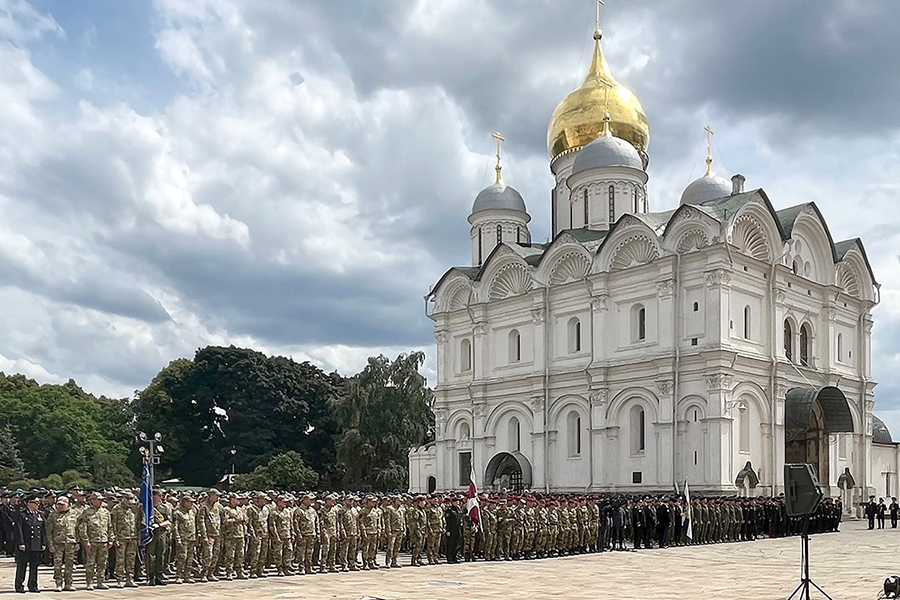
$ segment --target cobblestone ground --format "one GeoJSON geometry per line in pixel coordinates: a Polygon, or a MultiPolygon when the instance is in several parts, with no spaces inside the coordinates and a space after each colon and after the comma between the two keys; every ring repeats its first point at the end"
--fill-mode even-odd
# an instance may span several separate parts
{"type": "MultiPolygon", "coordinates": [[[[434,600],[592,598],[680,598],[765,599],[786,598],[799,582],[800,538],[791,538],[753,542],[601,554],[532,561],[448,565],[363,572],[186,585],[171,584],[163,588],[144,587],[134,590],[82,591],[58,595],[64,598],[146,599],[150,598],[197,599],[337,599],[434,600]]],[[[845,522],[841,533],[812,536],[811,541],[811,577],[835,599],[875,599],[886,576],[900,573],[900,556],[897,552],[900,530],[866,531],[864,522],[845,522]]],[[[0,560],[0,595],[12,592],[14,568],[10,559],[0,560]]],[[[52,587],[52,572],[41,572],[42,588],[52,587]]]]}

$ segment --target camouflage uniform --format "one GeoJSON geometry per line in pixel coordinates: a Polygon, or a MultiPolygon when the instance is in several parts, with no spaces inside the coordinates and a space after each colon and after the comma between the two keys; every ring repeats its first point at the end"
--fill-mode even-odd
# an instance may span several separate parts
{"type": "Polygon", "coordinates": [[[292,564],[294,556],[293,539],[293,529],[294,509],[289,504],[289,497],[278,497],[277,506],[269,515],[269,531],[272,541],[272,557],[278,576],[293,575],[292,564]]]}
{"type": "Polygon", "coordinates": [[[258,495],[247,509],[249,541],[249,578],[265,577],[264,571],[269,539],[269,516],[270,508],[268,504],[257,505],[256,499],[265,497],[265,495],[258,495]]]}
{"type": "Polygon", "coordinates": [[[239,579],[245,578],[243,570],[244,554],[244,537],[243,524],[245,520],[244,511],[235,503],[223,510],[222,534],[224,551],[225,580],[230,580],[233,573],[239,579]]]}
{"type": "Polygon", "coordinates": [[[54,579],[57,587],[65,586],[66,591],[73,589],[72,583],[74,560],[77,547],[77,538],[76,525],[80,511],[68,507],[68,503],[63,502],[67,510],[63,511],[57,510],[51,513],[50,517],[47,521],[47,536],[51,550],[54,556],[53,562],[54,566],[54,579]]]}
{"type": "Polygon", "coordinates": [[[438,553],[442,537],[444,533],[444,516],[440,505],[435,502],[426,509],[427,555],[428,564],[438,564],[438,553]]]}
{"type": "Polygon", "coordinates": [[[426,536],[427,518],[424,507],[418,504],[425,500],[420,498],[416,500],[416,504],[407,510],[406,517],[409,532],[411,556],[411,566],[417,566],[422,564],[421,555],[424,548],[426,536]]]}
{"type": "MultiPolygon", "coordinates": [[[[85,544],[85,566],[87,589],[92,590],[95,582],[98,589],[107,589],[104,579],[110,544],[115,541],[111,525],[111,516],[108,510],[103,506],[96,507],[92,505],[83,511],[77,522],[78,539],[85,544]]],[[[103,498],[92,494],[91,499],[101,499],[103,498]]]]}
{"type": "Polygon", "coordinates": [[[400,567],[398,560],[400,547],[406,532],[406,519],[402,507],[397,505],[395,500],[395,504],[387,508],[384,514],[387,539],[385,561],[385,566],[390,567],[400,567]]]}
{"type": "Polygon", "coordinates": [[[376,501],[374,497],[367,497],[367,506],[360,511],[359,516],[359,521],[362,544],[361,550],[364,570],[374,569],[378,568],[375,563],[377,552],[377,543],[380,525],[381,511],[372,504],[376,501]]]}
{"type": "MultiPolygon", "coordinates": [[[[340,526],[340,506],[336,504],[328,507],[326,503],[326,507],[321,516],[320,525],[320,552],[319,571],[323,572],[327,571],[331,572],[335,572],[335,559],[340,526]]],[[[332,502],[337,499],[333,495],[328,497],[328,503],[332,502]]]]}
{"type": "MultiPolygon", "coordinates": [[[[217,581],[216,571],[221,550],[222,505],[210,498],[199,507],[198,514],[198,529],[202,553],[201,560],[201,580],[217,581]]],[[[211,490],[210,495],[217,495],[215,491],[211,490]]]]}
{"type": "MultiPolygon", "coordinates": [[[[295,547],[299,573],[301,568],[305,574],[313,574],[312,566],[318,528],[318,512],[310,505],[302,505],[294,509],[293,520],[297,543],[295,547]]],[[[311,495],[304,498],[311,500],[311,495]]]]}
{"type": "Polygon", "coordinates": [[[176,566],[176,583],[188,582],[193,584],[192,569],[197,539],[197,512],[192,503],[183,500],[180,507],[173,513],[173,536],[176,548],[175,562],[176,566]]]}
{"type": "Polygon", "coordinates": [[[127,587],[136,587],[133,578],[138,545],[138,540],[142,519],[138,504],[134,504],[134,497],[132,496],[116,507],[111,515],[118,556],[115,573],[118,585],[122,587],[123,583],[127,587]]]}
{"type": "Polygon", "coordinates": [[[341,529],[342,535],[338,553],[344,570],[357,571],[357,560],[359,536],[358,509],[350,503],[350,505],[345,505],[340,515],[341,529]]]}

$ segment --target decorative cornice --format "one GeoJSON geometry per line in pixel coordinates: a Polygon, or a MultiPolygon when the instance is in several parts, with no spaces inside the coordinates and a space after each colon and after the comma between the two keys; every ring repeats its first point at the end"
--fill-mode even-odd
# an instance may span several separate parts
{"type": "Polygon", "coordinates": [[[531,314],[534,324],[542,324],[545,319],[545,311],[543,307],[539,308],[535,308],[531,310],[531,314]]]}
{"type": "Polygon", "coordinates": [[[722,286],[726,286],[730,285],[732,277],[730,272],[724,269],[717,269],[706,273],[706,282],[708,287],[722,286]]]}
{"type": "Polygon", "coordinates": [[[531,397],[530,403],[532,410],[536,413],[542,410],[544,404],[544,400],[542,395],[536,395],[531,397]]]}
{"type": "Polygon", "coordinates": [[[733,380],[733,375],[725,373],[717,373],[715,374],[707,375],[705,378],[706,387],[709,392],[718,391],[731,391],[733,380]]]}
{"type": "Polygon", "coordinates": [[[484,322],[480,322],[475,324],[473,330],[475,336],[484,336],[487,331],[487,324],[484,322]]]}
{"type": "Polygon", "coordinates": [[[608,304],[609,296],[605,294],[602,294],[591,298],[591,304],[592,310],[596,312],[603,311],[607,310],[608,304]]]}
{"type": "Polygon", "coordinates": [[[599,389],[598,390],[592,391],[589,396],[591,405],[594,406],[602,406],[606,404],[608,400],[608,389],[599,389]]]}
{"type": "Polygon", "coordinates": [[[665,298],[670,297],[674,295],[675,287],[675,283],[674,279],[665,279],[667,280],[658,281],[657,284],[658,294],[661,298],[665,298]]]}
{"type": "Polygon", "coordinates": [[[667,379],[657,380],[656,384],[659,394],[664,397],[671,395],[674,386],[672,381],[667,379]]]}

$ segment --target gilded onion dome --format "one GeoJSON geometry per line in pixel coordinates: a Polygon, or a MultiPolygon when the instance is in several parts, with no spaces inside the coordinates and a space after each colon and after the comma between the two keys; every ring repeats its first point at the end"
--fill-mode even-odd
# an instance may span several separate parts
{"type": "Polygon", "coordinates": [[[554,111],[548,132],[548,149],[552,160],[569,150],[581,148],[599,137],[603,130],[605,113],[610,112],[610,128],[614,136],[626,140],[639,151],[645,169],[649,161],[647,153],[650,131],[646,115],[638,98],[629,90],[616,81],[611,72],[601,46],[601,35],[599,30],[594,34],[595,44],[592,62],[583,83],[560,103],[554,111]]]}

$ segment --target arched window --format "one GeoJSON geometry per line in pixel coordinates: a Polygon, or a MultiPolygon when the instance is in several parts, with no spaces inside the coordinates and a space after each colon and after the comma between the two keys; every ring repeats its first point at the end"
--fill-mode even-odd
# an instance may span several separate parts
{"type": "Polygon", "coordinates": [[[742,401],[739,406],[738,414],[739,424],[739,451],[743,453],[750,453],[750,425],[749,408],[746,401],[742,401]]]}
{"type": "Polygon", "coordinates": [[[800,275],[801,270],[800,269],[799,262],[795,259],[792,264],[792,273],[796,275],[800,275]]]}
{"type": "Polygon", "coordinates": [[[568,457],[577,457],[581,455],[581,449],[582,443],[581,418],[578,412],[573,410],[567,414],[567,430],[568,452],[568,457]]]}
{"type": "Polygon", "coordinates": [[[509,444],[510,452],[517,452],[521,450],[521,430],[520,423],[517,417],[512,417],[509,422],[509,444]]]}
{"type": "Polygon", "coordinates": [[[698,302],[694,302],[692,306],[692,308],[693,312],[699,312],[699,304],[698,302]]]}
{"type": "Polygon", "coordinates": [[[643,305],[637,304],[632,307],[632,342],[634,343],[641,342],[646,340],[646,310],[643,305]]]}
{"type": "Polygon", "coordinates": [[[842,333],[838,333],[836,347],[837,345],[837,362],[843,362],[843,346],[842,333]]]}
{"type": "Polygon", "coordinates": [[[582,338],[581,325],[580,321],[577,317],[573,317],[568,322],[567,328],[568,338],[568,344],[567,348],[569,354],[577,353],[582,351],[582,338]]]}
{"type": "Polygon", "coordinates": [[[695,423],[699,421],[699,410],[695,408],[694,410],[693,408],[693,422],[695,422],[695,423]]]}
{"type": "Polygon", "coordinates": [[[743,337],[748,340],[751,339],[751,309],[749,305],[745,307],[743,313],[743,337]]]}
{"type": "Polygon", "coordinates": [[[638,191],[636,187],[635,187],[633,191],[633,200],[634,212],[636,213],[640,212],[639,201],[638,191]]]}
{"type": "Polygon", "coordinates": [[[589,201],[588,196],[589,198],[588,190],[585,188],[583,198],[583,212],[584,226],[587,227],[589,222],[589,201]]]}
{"type": "Polygon", "coordinates": [[[810,335],[810,329],[808,324],[804,323],[801,327],[800,332],[799,350],[800,356],[800,364],[804,366],[809,366],[810,362],[810,342],[811,344],[810,335]]]}
{"type": "Polygon", "coordinates": [[[631,421],[630,425],[631,435],[631,453],[635,455],[643,453],[646,447],[645,428],[645,412],[642,406],[634,406],[631,410],[631,421]]]}
{"type": "Polygon", "coordinates": [[[498,246],[502,241],[502,226],[498,225],[496,230],[497,242],[498,246]]]}
{"type": "Polygon", "coordinates": [[[520,227],[517,227],[517,243],[521,244],[522,242],[522,231],[520,227]]]}
{"type": "Polygon", "coordinates": [[[471,436],[471,432],[469,424],[467,421],[462,421],[459,427],[458,439],[462,441],[468,440],[471,436]]]}
{"type": "Polygon", "coordinates": [[[574,229],[574,201],[570,201],[569,204],[569,223],[570,229],[574,229]]]}
{"type": "Polygon", "coordinates": [[[609,221],[610,227],[615,221],[615,186],[610,184],[609,191],[609,221]]]}
{"type": "Polygon", "coordinates": [[[469,339],[465,338],[460,343],[460,359],[461,371],[465,372],[471,370],[472,366],[472,354],[471,343],[469,339]]]}
{"type": "Polygon", "coordinates": [[[785,357],[790,361],[793,362],[793,335],[792,326],[789,320],[784,320],[783,344],[785,357]]]}
{"type": "Polygon", "coordinates": [[[516,363],[521,361],[521,337],[518,331],[514,329],[509,334],[509,363],[516,363]]]}
{"type": "Polygon", "coordinates": [[[483,246],[482,233],[482,229],[480,226],[478,229],[478,263],[480,266],[483,262],[483,246]]]}

